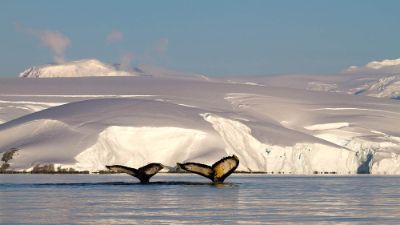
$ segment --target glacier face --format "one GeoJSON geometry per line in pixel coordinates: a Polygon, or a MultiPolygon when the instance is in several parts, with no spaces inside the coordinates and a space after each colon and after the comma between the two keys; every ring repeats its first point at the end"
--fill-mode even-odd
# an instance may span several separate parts
{"type": "Polygon", "coordinates": [[[19,149],[10,162],[10,170],[28,170],[39,164],[54,164],[79,170],[100,171],[108,164],[122,164],[127,166],[138,167],[150,162],[161,162],[173,170],[177,162],[194,161],[210,164],[224,156],[234,154],[240,158],[239,171],[297,174],[329,173],[346,174],[365,172],[376,174],[399,174],[400,136],[399,130],[400,106],[398,101],[349,95],[339,92],[317,92],[304,89],[266,85],[254,85],[253,81],[248,82],[219,79],[185,79],[178,77],[137,76],[133,77],[37,79],[5,79],[0,82],[0,130],[0,152],[4,153],[14,148],[19,149]],[[19,116],[4,116],[14,114],[19,116]]]}

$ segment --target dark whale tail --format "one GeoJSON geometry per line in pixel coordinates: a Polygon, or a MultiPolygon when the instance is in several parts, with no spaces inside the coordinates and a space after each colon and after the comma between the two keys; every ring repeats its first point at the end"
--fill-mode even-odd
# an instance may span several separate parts
{"type": "Polygon", "coordinates": [[[122,173],[126,173],[139,179],[141,183],[148,183],[151,177],[155,175],[157,173],[162,169],[164,168],[162,164],[158,163],[151,163],[147,165],[137,169],[119,165],[116,165],[106,166],[106,168],[115,172],[122,173]]]}
{"type": "Polygon", "coordinates": [[[231,174],[235,171],[239,164],[239,160],[237,156],[233,155],[228,157],[223,158],[215,163],[210,167],[210,166],[198,163],[191,162],[185,163],[178,163],[178,166],[183,169],[190,172],[203,176],[211,180],[215,183],[221,183],[231,174]]]}

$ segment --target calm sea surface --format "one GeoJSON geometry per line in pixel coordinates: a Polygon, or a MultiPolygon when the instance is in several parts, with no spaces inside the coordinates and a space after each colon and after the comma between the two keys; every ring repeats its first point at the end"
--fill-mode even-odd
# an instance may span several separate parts
{"type": "Polygon", "coordinates": [[[7,224],[289,224],[293,223],[308,224],[400,224],[400,176],[279,176],[234,174],[222,185],[211,185],[208,180],[197,175],[181,174],[157,174],[151,181],[155,183],[145,185],[137,183],[136,179],[127,175],[0,175],[0,224],[7,224]]]}

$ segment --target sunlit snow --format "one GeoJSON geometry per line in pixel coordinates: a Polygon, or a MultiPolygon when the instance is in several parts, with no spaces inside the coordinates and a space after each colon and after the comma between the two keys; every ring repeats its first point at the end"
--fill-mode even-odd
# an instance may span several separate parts
{"type": "Polygon", "coordinates": [[[354,174],[360,172],[367,172],[375,174],[400,174],[400,101],[388,99],[346,94],[341,84],[323,86],[321,91],[307,90],[308,81],[282,85],[289,77],[261,78],[241,77],[225,79],[205,79],[203,75],[186,78],[182,72],[175,76],[174,72],[150,68],[142,72],[145,76],[60,78],[54,79],[0,79],[0,152],[6,152],[14,148],[19,150],[9,163],[12,170],[28,170],[37,165],[52,164],[63,167],[94,172],[105,169],[104,165],[115,164],[138,167],[150,162],[160,162],[167,166],[167,170],[173,170],[177,162],[194,161],[211,164],[223,156],[235,154],[240,158],[239,171],[293,174],[332,173],[343,174],[354,174]],[[332,87],[337,87],[338,91],[330,91],[332,87]]]}

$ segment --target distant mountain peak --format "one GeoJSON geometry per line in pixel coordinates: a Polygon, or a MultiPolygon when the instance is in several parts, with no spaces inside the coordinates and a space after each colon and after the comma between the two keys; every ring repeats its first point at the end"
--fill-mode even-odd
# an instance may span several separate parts
{"type": "Polygon", "coordinates": [[[31,67],[20,73],[19,77],[28,78],[43,78],[66,77],[78,77],[101,76],[133,76],[137,75],[134,72],[122,70],[110,64],[104,63],[96,59],[81,59],[83,60],[69,61],[64,63],[58,64],[47,64],[36,66],[31,67]]]}
{"type": "Polygon", "coordinates": [[[350,93],[368,95],[368,96],[379,97],[387,97],[393,99],[400,99],[400,73],[399,75],[387,76],[365,83],[358,87],[351,90],[350,89],[350,93]]]}

